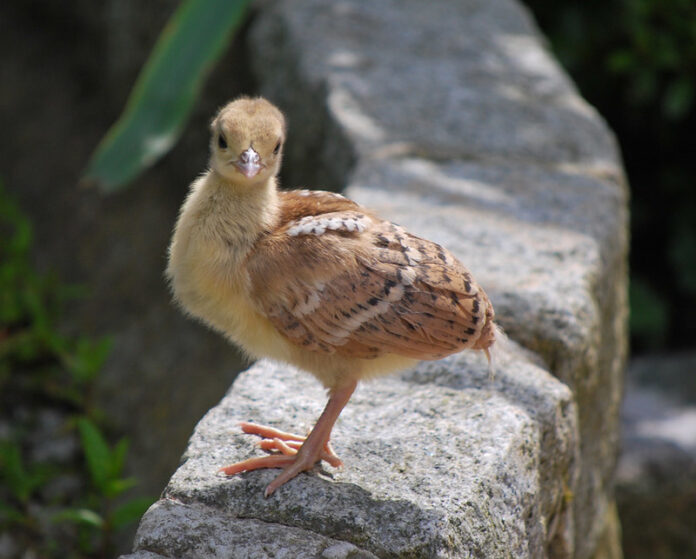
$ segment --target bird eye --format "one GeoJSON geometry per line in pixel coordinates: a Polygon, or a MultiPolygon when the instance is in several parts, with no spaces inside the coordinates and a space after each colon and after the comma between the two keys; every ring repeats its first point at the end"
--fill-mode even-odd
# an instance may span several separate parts
{"type": "Polygon", "coordinates": [[[273,151],[274,154],[278,154],[281,146],[281,142],[279,140],[275,147],[273,151]]]}
{"type": "Polygon", "coordinates": [[[221,133],[218,137],[218,146],[222,149],[226,149],[227,147],[228,146],[226,141],[222,134],[221,133]]]}

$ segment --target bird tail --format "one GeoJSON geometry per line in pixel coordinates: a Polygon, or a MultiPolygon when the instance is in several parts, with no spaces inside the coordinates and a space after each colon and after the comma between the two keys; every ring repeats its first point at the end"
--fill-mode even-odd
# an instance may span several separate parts
{"type": "Polygon", "coordinates": [[[502,348],[507,343],[508,339],[501,326],[495,323],[492,323],[493,329],[493,335],[489,337],[490,343],[485,347],[481,348],[486,356],[488,362],[489,380],[491,383],[495,377],[495,367],[497,359],[496,359],[502,348]]]}
{"type": "Polygon", "coordinates": [[[490,348],[484,348],[483,351],[486,357],[488,362],[489,382],[491,382],[494,380],[495,372],[493,361],[493,358],[489,349],[490,348]]]}

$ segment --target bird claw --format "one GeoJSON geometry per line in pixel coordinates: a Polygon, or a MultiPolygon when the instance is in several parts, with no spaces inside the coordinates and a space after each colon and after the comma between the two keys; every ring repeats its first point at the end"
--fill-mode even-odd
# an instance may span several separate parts
{"type": "MultiPolygon", "coordinates": [[[[253,434],[262,437],[262,440],[257,443],[261,449],[271,451],[278,451],[287,456],[296,454],[305,442],[306,437],[300,435],[289,433],[270,427],[247,422],[239,423],[244,433],[253,434]]],[[[337,455],[328,441],[323,447],[318,460],[324,460],[333,467],[338,468],[344,466],[342,461],[337,455]]]]}
{"type": "Polygon", "coordinates": [[[228,476],[236,475],[235,474],[258,469],[273,468],[283,468],[295,462],[295,456],[277,455],[252,458],[223,467],[218,470],[228,476]]]}
{"type": "Polygon", "coordinates": [[[267,489],[265,495],[269,496],[280,485],[300,472],[311,469],[315,463],[322,460],[337,468],[342,467],[343,463],[336,454],[328,441],[323,445],[315,459],[309,456],[297,456],[307,437],[281,431],[274,428],[252,423],[242,422],[241,427],[244,433],[263,437],[257,444],[261,449],[273,452],[276,451],[280,454],[272,454],[268,456],[252,458],[223,467],[218,470],[228,476],[257,469],[276,468],[285,469],[267,489]]]}

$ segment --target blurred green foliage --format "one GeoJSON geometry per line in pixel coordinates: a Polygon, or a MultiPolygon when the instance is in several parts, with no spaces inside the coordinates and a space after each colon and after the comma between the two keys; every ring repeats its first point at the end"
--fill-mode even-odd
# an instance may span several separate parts
{"type": "Polygon", "coordinates": [[[696,162],[691,137],[696,127],[696,2],[692,0],[584,0],[558,2],[550,0],[526,0],[544,32],[549,37],[554,51],[577,83],[584,97],[597,107],[615,132],[621,145],[632,193],[631,312],[632,349],[637,352],[673,349],[693,348],[696,333],[696,248],[696,162]]]}
{"type": "Polygon", "coordinates": [[[205,79],[231,39],[234,30],[242,21],[250,0],[184,0],[168,22],[158,39],[133,88],[123,113],[107,133],[92,156],[86,171],[85,182],[95,183],[105,191],[112,191],[124,186],[171,149],[179,137],[197,99],[205,79]]]}
{"type": "Polygon", "coordinates": [[[135,485],[135,479],[122,477],[128,444],[124,438],[112,446],[107,441],[105,420],[92,401],[93,384],[109,352],[110,340],[67,336],[59,332],[56,325],[66,299],[79,295],[80,290],[63,286],[55,278],[37,273],[29,261],[33,235],[31,224],[8,195],[0,182],[0,352],[0,531],[9,535],[17,549],[17,556],[52,557],[83,559],[111,556],[114,533],[140,518],[153,499],[124,498],[124,494],[135,485]],[[51,433],[42,432],[42,417],[53,417],[51,433]],[[62,451],[46,452],[45,448],[57,445],[62,451]]]}

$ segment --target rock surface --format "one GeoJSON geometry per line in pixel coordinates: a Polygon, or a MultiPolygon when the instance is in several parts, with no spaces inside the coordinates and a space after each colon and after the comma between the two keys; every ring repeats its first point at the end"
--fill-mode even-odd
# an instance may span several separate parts
{"type": "MultiPolygon", "coordinates": [[[[254,438],[240,434],[235,426],[240,421],[262,417],[277,428],[295,427],[301,432],[311,426],[326,400],[320,386],[309,375],[263,361],[239,377],[227,397],[202,420],[191,440],[183,462],[163,494],[164,499],[146,515],[136,540],[136,548],[177,556],[177,544],[153,531],[151,526],[161,526],[172,536],[172,507],[193,518],[196,526],[183,548],[192,554],[209,539],[193,533],[214,534],[212,540],[227,541],[230,524],[220,518],[254,519],[275,526],[288,526],[314,534],[318,542],[327,547],[340,540],[376,556],[416,557],[459,556],[466,549],[475,556],[502,556],[508,551],[517,556],[532,556],[545,545],[549,522],[558,522],[564,508],[564,480],[572,485],[575,454],[575,409],[569,389],[518,354],[500,354],[500,374],[490,383],[482,355],[460,355],[403,375],[361,385],[339,420],[334,437],[336,449],[346,464],[345,470],[302,475],[279,489],[272,499],[263,498],[263,489],[278,472],[268,470],[225,479],[215,472],[219,466],[255,454],[254,438]],[[548,479],[539,476],[539,465],[543,460],[548,479]]],[[[248,557],[240,549],[225,557],[248,557]]],[[[284,541],[273,549],[286,550],[284,541]]]]}
{"type": "Polygon", "coordinates": [[[284,107],[289,119],[286,184],[338,188],[396,222],[453,250],[488,290],[502,324],[515,341],[498,348],[496,381],[489,383],[483,357],[467,353],[361,386],[339,419],[334,435],[335,447],[346,463],[345,471],[303,474],[264,500],[261,492],[276,472],[254,472],[226,479],[216,474],[217,467],[255,454],[252,437],[238,434],[237,421],[253,420],[300,432],[313,424],[326,400],[315,380],[282,366],[262,361],[240,376],[222,402],[207,414],[195,430],[183,461],[158,502],[144,517],[130,559],[150,557],[350,557],[618,557],[612,487],[618,444],[618,424],[625,350],[627,217],[626,189],[615,142],[601,119],[584,103],[547,51],[527,13],[513,1],[289,1],[265,4],[250,32],[248,51],[263,94],[284,107]]]}
{"type": "Polygon", "coordinates": [[[626,556],[638,559],[659,557],[667,559],[696,556],[696,417],[696,353],[682,355],[642,357],[632,361],[628,369],[626,395],[622,410],[622,453],[617,471],[617,501],[623,524],[623,539],[626,556]]]}

